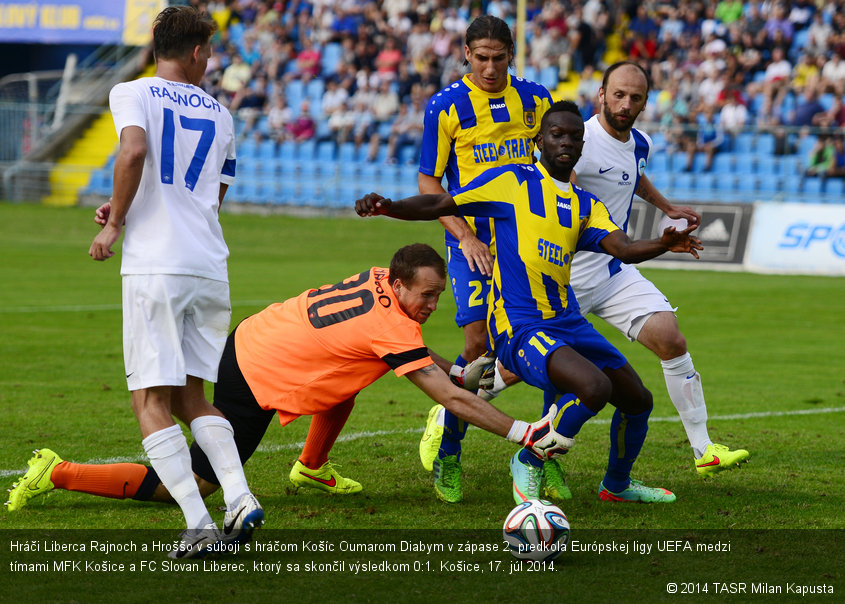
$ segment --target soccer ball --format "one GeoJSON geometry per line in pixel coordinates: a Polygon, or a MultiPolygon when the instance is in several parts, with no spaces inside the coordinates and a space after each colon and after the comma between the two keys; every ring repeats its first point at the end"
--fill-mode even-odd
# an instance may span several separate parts
{"type": "Polygon", "coordinates": [[[503,536],[513,555],[518,559],[544,562],[554,560],[564,551],[570,535],[570,526],[564,513],[551,502],[537,499],[523,501],[508,514],[503,527],[503,536]]]}

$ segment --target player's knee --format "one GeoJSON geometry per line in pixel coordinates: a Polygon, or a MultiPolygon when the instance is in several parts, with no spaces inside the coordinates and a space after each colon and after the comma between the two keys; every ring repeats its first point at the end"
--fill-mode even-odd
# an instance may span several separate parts
{"type": "Polygon", "coordinates": [[[612,394],[612,383],[605,375],[599,374],[580,388],[577,395],[581,402],[589,409],[595,412],[599,412],[610,399],[612,394]]]}
{"type": "Polygon", "coordinates": [[[667,360],[676,358],[684,355],[687,351],[687,343],[685,338],[679,330],[674,330],[666,335],[663,339],[661,345],[661,349],[658,355],[662,360],[667,360]]]}
{"type": "Polygon", "coordinates": [[[631,407],[628,413],[636,415],[651,411],[653,407],[653,395],[645,386],[641,385],[635,391],[630,399],[631,407]]]}

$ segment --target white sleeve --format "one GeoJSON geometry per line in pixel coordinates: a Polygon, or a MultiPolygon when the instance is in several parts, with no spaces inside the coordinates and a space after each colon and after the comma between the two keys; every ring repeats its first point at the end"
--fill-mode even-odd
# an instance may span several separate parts
{"type": "Polygon", "coordinates": [[[146,114],[142,98],[134,88],[125,83],[121,83],[113,87],[109,96],[109,103],[116,130],[119,138],[123,129],[129,126],[137,126],[147,131],[148,128],[146,114]]]}

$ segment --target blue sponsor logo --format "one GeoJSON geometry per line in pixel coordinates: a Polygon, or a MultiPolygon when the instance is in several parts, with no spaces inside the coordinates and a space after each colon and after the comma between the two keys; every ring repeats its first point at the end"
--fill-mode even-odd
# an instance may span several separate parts
{"type": "Polygon", "coordinates": [[[783,249],[793,249],[808,250],[813,247],[830,245],[832,253],[838,257],[845,258],[845,224],[838,227],[830,224],[813,224],[801,222],[787,226],[777,246],[783,249]]]}

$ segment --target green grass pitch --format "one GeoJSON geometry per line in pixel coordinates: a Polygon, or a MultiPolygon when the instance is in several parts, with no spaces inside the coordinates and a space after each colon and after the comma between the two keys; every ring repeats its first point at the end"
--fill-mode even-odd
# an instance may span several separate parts
{"type": "MultiPolygon", "coordinates": [[[[576,535],[591,535],[598,540],[671,539],[686,535],[734,535],[736,552],[755,539],[767,541],[736,565],[729,554],[708,558],[724,573],[696,574],[711,563],[668,553],[615,558],[572,555],[547,572],[493,572],[491,559],[510,565],[509,554],[478,558],[489,570],[486,576],[452,567],[423,574],[386,571],[369,575],[393,583],[407,601],[426,601],[442,580],[451,579],[457,598],[517,597],[530,585],[534,594],[567,596],[578,601],[626,601],[602,587],[617,580],[632,597],[670,598],[666,583],[687,578],[711,587],[699,597],[727,597],[716,592],[718,581],[790,580],[790,573],[805,583],[836,583],[841,595],[841,569],[845,500],[845,309],[842,278],[755,275],[740,273],[658,270],[642,268],[678,308],[678,318],[705,388],[713,440],[751,451],[750,464],[705,482],[697,477],[684,431],[668,398],[657,358],[597,321],[597,326],[629,359],[654,395],[653,422],[633,474],[647,483],[671,488],[679,498],[674,505],[617,505],[598,502],[596,491],[606,463],[609,408],[585,426],[564,461],[575,499],[563,506],[576,535]],[[783,529],[809,529],[785,540],[778,536],[783,529]],[[649,579],[631,588],[634,575],[649,579]]],[[[37,206],[0,204],[0,329],[0,411],[0,487],[8,489],[35,448],[48,446],[70,461],[144,461],[138,429],[129,405],[122,365],[119,254],[104,264],[92,262],[86,252],[96,230],[91,209],[54,209],[37,206]]],[[[420,465],[416,448],[431,401],[408,381],[389,374],[363,391],[332,455],[342,474],[358,479],[366,489],[359,496],[329,497],[319,492],[295,492],[286,478],[309,425],[304,418],[283,429],[275,421],[246,470],[248,481],[267,511],[267,524],[255,540],[285,538],[303,531],[354,531],[362,541],[381,531],[463,531],[455,535],[497,535],[512,504],[507,462],[515,447],[500,438],[472,428],[466,438],[463,457],[465,501],[449,506],[434,499],[431,476],[420,465]]],[[[233,324],[271,303],[377,265],[386,266],[397,247],[421,240],[444,252],[440,225],[349,217],[301,218],[223,213],[222,221],[229,246],[233,324]]],[[[173,539],[184,524],[176,506],[104,499],[56,490],[15,514],[0,510],[0,532],[7,536],[31,529],[161,529],[173,539]]],[[[253,573],[175,572],[187,587],[233,589],[230,600],[252,601],[327,577],[328,592],[297,591],[302,602],[351,595],[361,601],[380,601],[377,588],[343,583],[338,575],[286,571],[262,581],[253,573]]],[[[454,304],[448,289],[423,331],[427,344],[449,359],[462,348],[462,332],[453,324],[454,304]]],[[[494,401],[506,412],[521,419],[535,420],[543,402],[539,392],[520,384],[494,401]]],[[[51,572],[40,578],[43,600],[108,600],[109,593],[93,592],[87,597],[54,591],[59,581],[98,584],[92,573],[66,574],[51,572]]],[[[277,562],[273,556],[244,552],[230,560],[277,562]]],[[[220,493],[208,500],[219,522],[220,493]]],[[[146,600],[155,591],[130,594],[127,601],[146,600]]],[[[8,571],[7,564],[0,571],[22,581],[27,573],[8,571]]],[[[435,560],[425,554],[407,560],[435,560]]]]}

